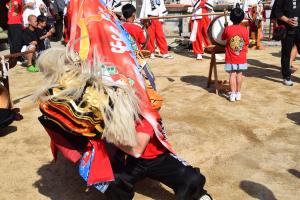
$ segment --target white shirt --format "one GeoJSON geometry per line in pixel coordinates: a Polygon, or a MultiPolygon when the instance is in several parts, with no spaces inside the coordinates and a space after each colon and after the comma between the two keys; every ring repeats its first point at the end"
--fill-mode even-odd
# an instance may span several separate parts
{"type": "Polygon", "coordinates": [[[34,3],[34,4],[33,8],[26,8],[23,13],[23,20],[24,26],[27,26],[28,24],[28,16],[31,15],[35,15],[36,17],[40,15],[41,14],[40,10],[40,6],[43,5],[45,5],[43,1],[41,0],[24,0],[24,4],[30,3],[34,3]]]}
{"type": "Polygon", "coordinates": [[[169,13],[168,12],[165,6],[164,1],[165,0],[143,0],[143,2],[140,14],[140,18],[145,18],[149,16],[165,16],[169,13]]]}
{"type": "Polygon", "coordinates": [[[120,6],[121,6],[121,0],[105,0],[106,5],[109,9],[114,10],[114,8],[116,8],[120,6]]]}
{"type": "Polygon", "coordinates": [[[251,8],[253,5],[257,5],[261,0],[245,0],[243,7],[244,12],[248,12],[250,6],[251,8]]]}
{"type": "MultiPolygon", "coordinates": [[[[199,7],[200,3],[205,0],[192,0],[192,2],[191,3],[194,8],[194,14],[197,15],[201,14],[203,13],[202,8],[199,7]]],[[[205,7],[206,7],[208,12],[213,12],[213,8],[214,4],[213,0],[206,0],[205,7]]],[[[201,16],[194,16],[193,15],[192,20],[198,19],[200,19],[203,17],[201,16]]]]}

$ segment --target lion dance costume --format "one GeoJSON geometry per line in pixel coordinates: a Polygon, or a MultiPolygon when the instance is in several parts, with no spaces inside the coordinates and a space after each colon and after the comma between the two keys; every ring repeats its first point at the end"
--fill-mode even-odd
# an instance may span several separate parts
{"type": "Polygon", "coordinates": [[[158,139],[171,152],[175,152],[167,141],[162,139],[166,137],[162,130],[163,125],[158,110],[161,106],[162,100],[155,90],[154,78],[147,63],[143,59],[132,39],[102,1],[86,0],[72,0],[69,6],[68,17],[72,22],[70,26],[70,41],[66,49],[49,49],[42,54],[38,61],[38,65],[44,74],[46,83],[44,88],[37,92],[37,97],[40,103],[40,109],[43,115],[39,119],[41,123],[51,138],[51,149],[55,159],[59,150],[64,157],[75,163],[79,163],[79,173],[89,186],[94,186],[103,193],[114,178],[106,143],[119,144],[131,146],[137,145],[135,125],[140,116],[147,120],[153,128],[158,139]]]}

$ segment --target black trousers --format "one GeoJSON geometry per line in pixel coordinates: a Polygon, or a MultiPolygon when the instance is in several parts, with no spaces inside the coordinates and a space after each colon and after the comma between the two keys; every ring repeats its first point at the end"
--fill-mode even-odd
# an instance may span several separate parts
{"type": "Polygon", "coordinates": [[[200,172],[198,168],[194,168],[186,163],[186,162],[179,159],[172,154],[166,153],[154,159],[138,159],[130,156],[127,158],[125,167],[115,174],[115,181],[112,183],[110,185],[105,193],[107,199],[112,200],[129,200],[133,199],[134,195],[134,184],[140,180],[147,177],[160,182],[166,185],[174,190],[177,200],[194,200],[198,199],[206,193],[205,189],[204,191],[205,178],[200,172]]]}
{"type": "Polygon", "coordinates": [[[10,52],[11,54],[20,52],[22,47],[22,24],[9,24],[8,27],[8,37],[10,48],[10,52]]]}
{"type": "Polygon", "coordinates": [[[283,78],[290,78],[291,74],[290,66],[290,62],[291,52],[294,45],[296,45],[299,53],[300,51],[300,32],[299,30],[292,33],[288,33],[286,37],[282,42],[281,61],[281,69],[283,78]]]}
{"type": "Polygon", "coordinates": [[[60,41],[62,39],[63,33],[63,19],[64,17],[63,12],[59,12],[55,15],[56,21],[56,22],[54,26],[55,26],[54,40],[56,41],[60,41]]]}

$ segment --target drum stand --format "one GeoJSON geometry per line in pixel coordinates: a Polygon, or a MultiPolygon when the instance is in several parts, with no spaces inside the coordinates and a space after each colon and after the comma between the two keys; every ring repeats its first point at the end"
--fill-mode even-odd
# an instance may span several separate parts
{"type": "Polygon", "coordinates": [[[211,45],[206,48],[205,49],[205,53],[210,54],[211,54],[211,58],[209,71],[207,84],[207,88],[210,88],[211,84],[214,83],[215,91],[215,92],[218,96],[219,92],[219,90],[222,90],[224,85],[225,82],[226,84],[226,81],[219,81],[218,78],[217,68],[217,64],[225,64],[225,62],[217,62],[216,59],[215,55],[221,53],[225,53],[225,47],[224,47],[217,45],[211,45]],[[212,75],[214,76],[214,80],[212,80],[212,75]]]}

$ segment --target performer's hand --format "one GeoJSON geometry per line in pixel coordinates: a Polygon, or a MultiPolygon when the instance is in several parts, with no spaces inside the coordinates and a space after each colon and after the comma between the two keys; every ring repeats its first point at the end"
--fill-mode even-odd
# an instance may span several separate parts
{"type": "Polygon", "coordinates": [[[46,33],[46,37],[48,38],[48,37],[52,36],[52,34],[51,29],[50,31],[46,33]]]}
{"type": "Polygon", "coordinates": [[[55,28],[53,27],[48,31],[52,33],[51,34],[55,33],[55,28]]]}

